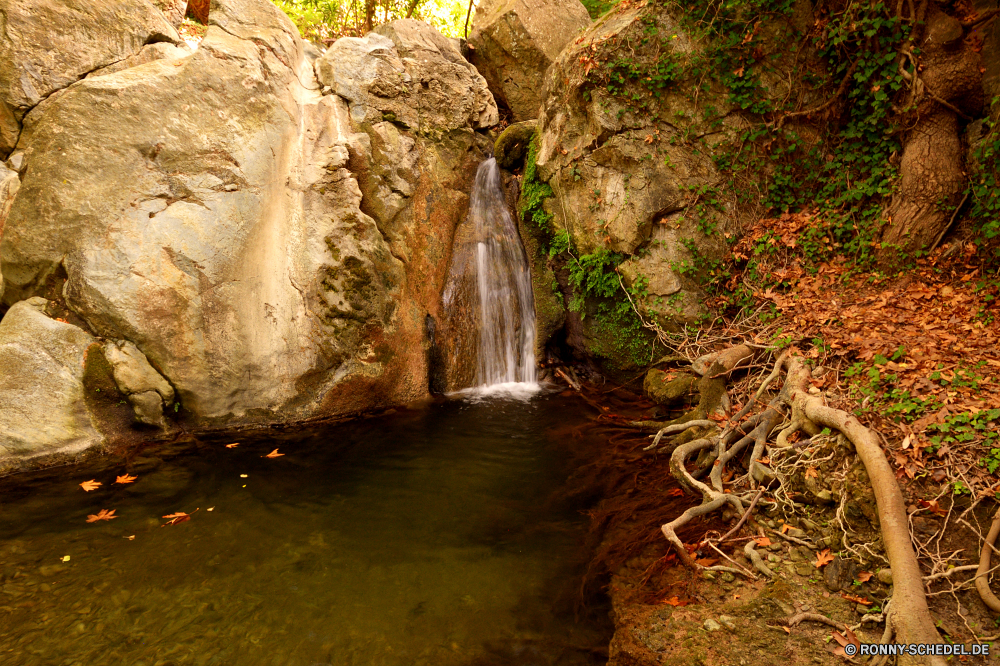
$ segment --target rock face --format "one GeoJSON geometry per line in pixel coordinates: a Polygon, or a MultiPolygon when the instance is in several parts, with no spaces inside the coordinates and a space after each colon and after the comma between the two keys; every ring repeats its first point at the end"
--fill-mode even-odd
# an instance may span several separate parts
{"type": "Polygon", "coordinates": [[[346,414],[410,401],[428,395],[426,317],[437,317],[452,236],[467,207],[470,181],[488,143],[474,131],[495,122],[498,112],[484,81],[447,40],[422,23],[400,20],[363,39],[341,40],[317,65],[318,85],[302,41],[285,15],[265,0],[213,1],[208,33],[195,53],[181,56],[177,53],[74,82],[28,113],[16,148],[24,167],[0,240],[5,306],[42,294],[61,302],[102,344],[116,388],[129,400],[137,422],[164,427],[163,409],[176,401],[166,416],[194,425],[292,421],[317,415],[346,414]]]}
{"type": "Polygon", "coordinates": [[[55,91],[61,90],[90,72],[136,54],[145,44],[161,41],[178,42],[179,37],[162,12],[147,0],[97,0],[82,2],[59,0],[0,0],[0,13],[4,18],[0,31],[0,159],[5,159],[17,141],[21,121],[26,113],[55,91]]]}
{"type": "Polygon", "coordinates": [[[0,407],[0,468],[7,457],[23,458],[56,453],[74,453],[101,442],[102,438],[91,418],[84,399],[84,362],[89,349],[95,342],[94,337],[74,325],[53,320],[44,313],[47,300],[40,298],[32,298],[13,305],[0,322],[0,407]]]}
{"type": "MultiPolygon", "coordinates": [[[[627,285],[644,283],[649,296],[639,305],[668,328],[694,320],[703,310],[703,292],[692,278],[698,259],[717,259],[727,251],[722,235],[734,225],[726,197],[713,195],[714,205],[700,206],[706,194],[722,183],[708,150],[683,139],[687,133],[700,133],[708,127],[687,85],[677,84],[655,97],[645,90],[641,96],[653,100],[639,109],[629,103],[632,94],[615,96],[591,74],[594,56],[606,48],[608,54],[625,42],[643,44],[644,20],[654,20],[666,46],[657,41],[636,48],[636,63],[654,66],[660,57],[685,57],[698,48],[667,9],[635,5],[616,7],[565,48],[546,75],[543,109],[539,118],[537,176],[551,187],[554,195],[544,203],[552,214],[555,230],[568,232],[574,252],[584,255],[607,250],[627,257],[618,270],[627,285]],[[661,48],[672,49],[671,54],[663,55],[661,48]]],[[[722,92],[714,88],[702,94],[701,104],[713,107],[720,116],[723,131],[739,124],[722,92]]]]}
{"type": "Polygon", "coordinates": [[[542,77],[566,45],[591,23],[590,16],[579,0],[486,0],[478,4],[468,42],[472,48],[472,62],[488,81],[491,89],[511,111],[516,122],[536,118],[542,101],[541,86],[542,77]]]}

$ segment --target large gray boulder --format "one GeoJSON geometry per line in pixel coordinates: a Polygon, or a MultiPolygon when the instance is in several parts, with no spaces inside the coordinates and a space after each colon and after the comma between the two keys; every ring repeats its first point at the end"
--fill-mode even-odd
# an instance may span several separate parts
{"type": "Polygon", "coordinates": [[[352,120],[359,125],[390,121],[406,129],[423,134],[468,127],[485,128],[495,125],[499,119],[497,108],[485,80],[462,56],[450,41],[425,23],[410,19],[403,19],[389,23],[363,38],[343,38],[335,42],[315,65],[319,80],[350,103],[352,120]]]}
{"type": "Polygon", "coordinates": [[[590,16],[579,0],[483,0],[477,7],[468,41],[472,50],[471,61],[490,84],[490,88],[511,111],[516,122],[537,118],[542,99],[542,83],[544,75],[566,45],[591,24],[590,16]]]}
{"type": "MultiPolygon", "coordinates": [[[[613,59],[615,43],[643,44],[645,20],[654,20],[660,34],[672,38],[637,47],[634,57],[637,66],[654,66],[668,48],[680,59],[689,58],[698,47],[669,10],[643,5],[620,6],[611,11],[565,48],[545,77],[545,96],[538,128],[537,174],[555,193],[546,203],[556,230],[569,232],[574,251],[582,255],[607,250],[627,257],[618,270],[626,285],[643,284],[648,296],[637,305],[667,328],[695,321],[704,311],[704,293],[692,276],[707,262],[723,257],[728,249],[723,238],[734,226],[729,192],[717,190],[723,183],[712,159],[710,148],[687,140],[686,136],[707,134],[722,139],[742,122],[732,110],[724,90],[710,81],[698,107],[687,83],[678,82],[655,97],[641,87],[617,97],[598,81],[595,58],[613,59]],[[722,119],[712,128],[701,108],[713,107],[722,119]],[[629,104],[636,94],[650,101],[640,110],[629,104]]],[[[598,331],[583,331],[600,345],[598,331]]]]}
{"type": "Polygon", "coordinates": [[[12,306],[0,322],[0,469],[6,458],[28,458],[46,454],[73,454],[103,441],[86,405],[84,389],[84,366],[88,351],[95,342],[93,336],[74,325],[54,320],[45,314],[46,299],[32,298],[12,306]]]}
{"type": "MultiPolygon", "coordinates": [[[[305,46],[286,16],[266,0],[214,1],[207,35],[193,55],[170,51],[116,72],[111,67],[49,96],[26,115],[17,146],[20,181],[0,236],[0,263],[7,306],[41,294],[56,300],[102,340],[104,376],[127,402],[129,427],[169,427],[174,418],[192,427],[293,421],[320,415],[348,414],[408,402],[428,395],[426,317],[437,317],[452,236],[468,205],[468,188],[485,143],[474,130],[496,121],[496,106],[484,82],[447,41],[427,25],[398,21],[360,43],[376,43],[405,82],[378,75],[364,80],[322,76],[327,89],[316,80],[305,46]],[[402,99],[406,121],[366,111],[402,99]]],[[[367,72],[382,66],[383,53],[338,47],[344,72],[367,72]]],[[[112,444],[123,416],[101,414],[102,432],[112,444]]]]}
{"type": "Polygon", "coordinates": [[[26,113],[49,95],[70,85],[90,72],[133,55],[148,43],[161,41],[178,42],[178,34],[160,10],[147,0],[0,0],[0,103],[0,159],[5,159],[17,141],[21,121],[26,113]]]}

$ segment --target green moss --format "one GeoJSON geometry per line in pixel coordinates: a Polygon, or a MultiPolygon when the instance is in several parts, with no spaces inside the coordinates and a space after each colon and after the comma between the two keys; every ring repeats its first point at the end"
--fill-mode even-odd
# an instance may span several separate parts
{"type": "Polygon", "coordinates": [[[545,199],[553,197],[553,191],[548,184],[538,179],[536,168],[538,145],[538,137],[537,132],[531,140],[525,162],[525,169],[522,181],[520,205],[520,211],[523,218],[530,221],[544,232],[551,233],[551,226],[552,214],[545,211],[543,206],[545,199]]]}

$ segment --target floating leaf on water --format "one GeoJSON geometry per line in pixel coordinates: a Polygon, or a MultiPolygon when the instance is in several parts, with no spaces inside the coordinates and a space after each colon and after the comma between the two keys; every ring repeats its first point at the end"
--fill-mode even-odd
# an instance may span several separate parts
{"type": "Polygon", "coordinates": [[[95,490],[103,484],[92,479],[79,484],[84,491],[89,492],[95,490]]]}
{"type": "Polygon", "coordinates": [[[226,445],[226,448],[234,448],[240,445],[239,444],[237,441],[237,443],[233,443],[229,444],[226,445]]]}
{"type": "Polygon", "coordinates": [[[130,475],[126,473],[125,475],[117,476],[115,483],[120,484],[129,484],[134,482],[137,478],[137,476],[130,475]]]}
{"type": "Polygon", "coordinates": [[[70,561],[71,557],[70,555],[66,555],[61,558],[62,563],[63,562],[67,562],[70,561]]]}
{"type": "Polygon", "coordinates": [[[101,521],[108,521],[116,518],[119,516],[114,515],[116,510],[110,510],[102,509],[95,515],[88,515],[86,522],[91,523],[101,521]]]}
{"type": "Polygon", "coordinates": [[[123,538],[131,541],[135,539],[135,535],[130,535],[128,536],[124,536],[123,538]]]}
{"type": "Polygon", "coordinates": [[[249,476],[246,474],[240,474],[240,478],[246,478],[249,476]]]}
{"type": "Polygon", "coordinates": [[[283,456],[284,454],[279,453],[277,448],[271,452],[264,457],[270,458],[274,458],[283,456]]]}

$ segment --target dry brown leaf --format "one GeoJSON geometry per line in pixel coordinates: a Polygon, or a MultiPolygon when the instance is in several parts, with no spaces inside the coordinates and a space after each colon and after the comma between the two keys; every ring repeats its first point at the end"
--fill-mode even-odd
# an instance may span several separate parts
{"type": "Polygon", "coordinates": [[[102,483],[92,479],[79,484],[83,490],[89,492],[95,490],[99,487],[103,485],[102,483]]]}
{"type": "Polygon", "coordinates": [[[827,548],[817,553],[817,559],[814,564],[817,568],[821,568],[831,563],[836,557],[831,553],[831,549],[827,548]]]}
{"type": "Polygon", "coordinates": [[[102,509],[95,515],[88,515],[86,521],[87,523],[91,523],[101,521],[107,521],[119,517],[114,515],[116,510],[110,510],[102,509]]]}
{"type": "Polygon", "coordinates": [[[812,478],[818,478],[818,470],[814,467],[808,467],[805,473],[805,479],[812,478]]]}
{"type": "Polygon", "coordinates": [[[160,526],[174,525],[192,520],[189,514],[184,514],[173,518],[166,523],[160,526]]]}
{"type": "Polygon", "coordinates": [[[123,538],[131,541],[135,539],[135,535],[130,535],[128,536],[124,536],[123,538]]]}
{"type": "Polygon", "coordinates": [[[676,596],[674,596],[667,599],[662,600],[662,603],[672,606],[684,606],[688,604],[689,601],[683,600],[676,596]]]}
{"type": "Polygon", "coordinates": [[[165,519],[173,519],[183,517],[191,515],[182,511],[162,516],[165,519]]]}
{"type": "Polygon", "coordinates": [[[274,450],[265,456],[264,457],[270,458],[274,458],[283,456],[284,454],[278,453],[278,449],[274,449],[274,450]]]}
{"type": "Polygon", "coordinates": [[[790,634],[790,629],[787,627],[783,626],[782,629],[787,633],[785,634],[790,634]]]}
{"type": "Polygon", "coordinates": [[[226,448],[234,448],[240,445],[238,444],[240,443],[232,443],[226,445],[226,448]]]}
{"type": "Polygon", "coordinates": [[[857,581],[862,582],[867,582],[872,578],[873,574],[872,572],[862,571],[857,576],[857,581]]]}
{"type": "Polygon", "coordinates": [[[756,545],[762,547],[766,547],[772,545],[771,541],[767,536],[763,536],[755,539],[756,545]]]}
{"type": "Polygon", "coordinates": [[[126,474],[121,476],[117,476],[115,483],[120,484],[129,484],[134,482],[137,478],[137,476],[126,474]]]}
{"type": "Polygon", "coordinates": [[[780,527],[780,532],[783,534],[787,534],[787,532],[791,529],[792,529],[791,525],[787,524],[788,523],[783,523],[781,529],[780,527]]]}
{"type": "Polygon", "coordinates": [[[864,605],[871,605],[873,602],[863,597],[858,596],[845,593],[841,593],[842,598],[864,605]]]}

